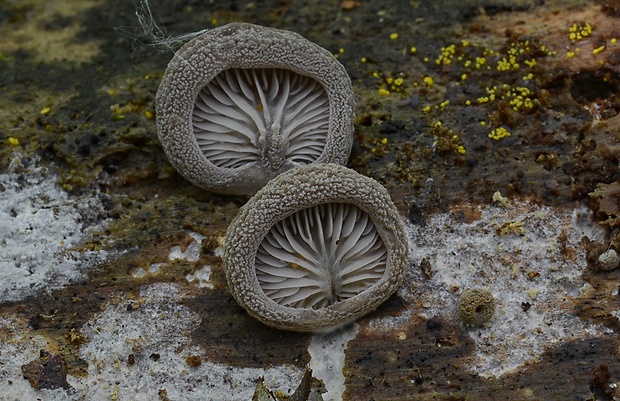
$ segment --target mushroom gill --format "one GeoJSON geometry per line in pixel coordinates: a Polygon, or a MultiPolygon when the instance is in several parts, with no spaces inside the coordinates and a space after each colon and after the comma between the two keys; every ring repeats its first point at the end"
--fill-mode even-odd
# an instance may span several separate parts
{"type": "Polygon", "coordinates": [[[193,132],[199,147],[209,161],[219,167],[236,169],[260,161],[274,171],[278,171],[286,159],[294,165],[310,164],[320,157],[326,144],[329,122],[329,103],[327,93],[320,83],[313,79],[288,70],[272,68],[246,69],[233,68],[221,72],[200,91],[195,102],[192,117],[193,132]]]}
{"type": "Polygon", "coordinates": [[[267,296],[279,304],[290,307],[319,309],[359,294],[377,282],[384,274],[387,261],[387,249],[369,215],[355,205],[344,203],[328,203],[301,210],[275,224],[269,231],[258,248],[255,265],[257,278],[261,287],[267,296]]]}

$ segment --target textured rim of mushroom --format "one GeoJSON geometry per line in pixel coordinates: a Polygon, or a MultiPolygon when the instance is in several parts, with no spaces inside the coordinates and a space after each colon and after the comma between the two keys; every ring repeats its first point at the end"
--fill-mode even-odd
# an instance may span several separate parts
{"type": "Polygon", "coordinates": [[[403,279],[408,263],[408,246],[402,221],[386,190],[381,184],[350,169],[334,164],[319,163],[293,169],[273,179],[243,206],[228,228],[223,259],[223,263],[229,286],[237,302],[247,310],[249,314],[266,324],[281,329],[299,331],[313,331],[330,330],[347,323],[373,310],[393,294],[403,279]],[[318,309],[282,306],[265,294],[257,278],[255,263],[257,250],[271,228],[279,222],[301,210],[328,203],[353,204],[370,217],[387,249],[386,269],[382,277],[362,293],[318,309]]]}
{"type": "Polygon", "coordinates": [[[329,120],[325,147],[315,163],[326,162],[344,164],[348,159],[353,141],[354,102],[351,81],[343,66],[326,50],[293,32],[244,23],[232,23],[208,31],[184,45],[170,61],[157,93],[156,100],[158,134],[169,161],[184,177],[200,187],[223,193],[252,194],[262,187],[268,180],[294,166],[286,162],[279,171],[271,171],[258,164],[234,169],[218,166],[210,162],[201,150],[194,135],[192,117],[195,102],[200,92],[221,72],[233,69],[284,69],[310,78],[320,83],[326,92],[329,103],[329,120]]]}

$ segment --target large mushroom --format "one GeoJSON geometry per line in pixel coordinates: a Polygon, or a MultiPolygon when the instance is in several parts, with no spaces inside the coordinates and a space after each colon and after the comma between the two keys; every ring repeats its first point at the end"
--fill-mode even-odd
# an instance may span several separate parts
{"type": "Polygon", "coordinates": [[[320,162],[346,164],[353,141],[354,102],[351,82],[343,66],[326,50],[295,33],[244,23],[232,23],[208,31],[189,42],[177,52],[169,64],[156,96],[158,134],[168,159],[183,176],[198,186],[220,193],[253,194],[272,178],[294,167],[320,162]]]}
{"type": "Polygon", "coordinates": [[[375,181],[343,166],[319,163],[293,169],[273,179],[243,206],[227,230],[223,262],[228,282],[233,296],[251,315],[268,325],[282,329],[298,331],[330,330],[347,323],[373,310],[393,294],[403,279],[408,263],[407,242],[402,221],[385,188],[375,181]]]}

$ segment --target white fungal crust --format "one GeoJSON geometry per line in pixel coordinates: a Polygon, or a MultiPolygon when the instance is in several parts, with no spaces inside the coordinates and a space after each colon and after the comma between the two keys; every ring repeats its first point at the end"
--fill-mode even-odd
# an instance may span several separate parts
{"type": "Polygon", "coordinates": [[[189,42],[177,52],[169,64],[156,97],[158,135],[170,162],[185,178],[206,189],[224,193],[253,194],[273,177],[296,166],[325,162],[343,164],[347,161],[353,141],[354,104],[352,86],[345,69],[328,51],[292,32],[243,23],[232,23],[210,30],[189,42]]]}
{"type": "Polygon", "coordinates": [[[243,206],[227,230],[223,263],[230,289],[235,298],[250,314],[264,323],[277,328],[298,331],[329,330],[351,321],[371,311],[393,294],[402,280],[408,264],[407,242],[401,219],[386,190],[379,183],[348,168],[333,164],[316,163],[307,166],[295,168],[273,179],[243,206]]]}

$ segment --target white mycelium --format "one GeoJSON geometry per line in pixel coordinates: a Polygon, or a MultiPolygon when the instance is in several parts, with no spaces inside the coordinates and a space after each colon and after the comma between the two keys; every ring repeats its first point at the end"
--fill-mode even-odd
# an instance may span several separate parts
{"type": "Polygon", "coordinates": [[[326,90],[314,79],[284,69],[229,69],[220,73],[200,91],[195,102],[192,119],[193,130],[199,147],[210,162],[219,167],[230,168],[239,168],[264,159],[264,164],[278,170],[286,159],[295,165],[310,164],[318,159],[322,153],[326,143],[329,121],[329,104],[326,90]]]}
{"type": "Polygon", "coordinates": [[[256,274],[261,287],[267,296],[279,304],[290,307],[319,309],[359,294],[378,281],[385,271],[387,259],[387,250],[368,214],[352,204],[331,203],[319,205],[297,212],[274,225],[260,244],[256,257],[256,274]]]}

